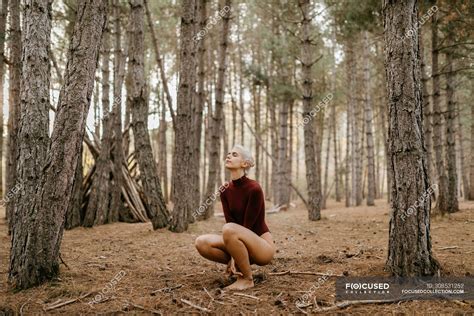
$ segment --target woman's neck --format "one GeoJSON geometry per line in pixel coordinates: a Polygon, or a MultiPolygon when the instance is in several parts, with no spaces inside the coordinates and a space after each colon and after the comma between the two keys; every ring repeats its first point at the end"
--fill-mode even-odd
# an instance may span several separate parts
{"type": "Polygon", "coordinates": [[[231,170],[230,175],[232,180],[236,180],[240,178],[245,175],[244,171],[241,169],[233,169],[235,170],[231,170]]]}

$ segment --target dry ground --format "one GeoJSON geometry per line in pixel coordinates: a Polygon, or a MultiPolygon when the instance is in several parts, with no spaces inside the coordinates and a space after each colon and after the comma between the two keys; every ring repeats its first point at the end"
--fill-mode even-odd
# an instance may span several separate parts
{"type": "MultiPolygon", "coordinates": [[[[272,263],[264,267],[253,266],[257,283],[255,288],[242,292],[259,299],[222,292],[221,288],[232,282],[223,275],[224,266],[209,262],[199,256],[194,247],[194,239],[200,234],[212,232],[218,233],[224,223],[223,217],[216,217],[208,221],[192,224],[186,233],[174,234],[165,229],[153,231],[150,223],[138,224],[117,223],[88,229],[80,228],[65,232],[61,253],[66,266],[62,265],[59,279],[36,288],[14,294],[7,286],[9,240],[4,218],[4,209],[0,210],[0,312],[29,315],[34,314],[107,314],[112,315],[135,314],[149,314],[153,311],[166,315],[177,313],[206,313],[186,304],[183,300],[210,310],[212,314],[279,314],[318,313],[316,307],[312,306],[299,310],[294,303],[316,283],[318,275],[269,275],[269,273],[287,270],[344,273],[353,276],[388,275],[383,269],[387,254],[388,226],[388,206],[384,200],[378,200],[375,207],[361,207],[345,208],[342,203],[328,202],[328,209],[323,211],[323,220],[316,222],[307,221],[307,212],[299,205],[285,212],[267,215],[267,221],[279,249],[272,263]],[[78,298],[88,293],[92,294],[69,304],[45,312],[46,308],[65,301],[78,298]],[[109,293],[105,293],[113,281],[116,276],[116,285],[109,293]],[[95,304],[89,304],[95,297],[99,301],[95,304]]],[[[474,202],[462,202],[460,212],[447,217],[432,219],[432,236],[435,255],[442,264],[444,275],[459,276],[472,275],[474,263],[474,202]],[[451,246],[458,246],[453,249],[442,249],[451,246]]],[[[407,313],[412,314],[473,314],[474,304],[471,300],[465,304],[442,300],[434,301],[417,301],[378,305],[358,305],[339,310],[344,313],[369,314],[407,313]]],[[[320,306],[334,304],[335,279],[330,279],[313,293],[320,306]]]]}

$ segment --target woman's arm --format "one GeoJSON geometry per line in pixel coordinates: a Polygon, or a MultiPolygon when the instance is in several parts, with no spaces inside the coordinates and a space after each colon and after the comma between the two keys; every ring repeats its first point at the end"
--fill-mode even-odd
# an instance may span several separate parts
{"type": "Polygon", "coordinates": [[[244,215],[243,226],[251,230],[257,222],[263,220],[263,216],[265,215],[265,207],[263,191],[260,187],[256,187],[251,191],[244,215]]]}
{"type": "Polygon", "coordinates": [[[231,222],[235,222],[235,221],[231,215],[229,205],[224,193],[223,191],[220,195],[221,203],[222,203],[223,211],[226,222],[227,223],[231,222]]]}

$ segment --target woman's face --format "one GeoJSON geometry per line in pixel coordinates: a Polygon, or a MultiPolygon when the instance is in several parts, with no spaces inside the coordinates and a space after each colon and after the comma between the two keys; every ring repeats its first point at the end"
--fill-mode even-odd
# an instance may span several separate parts
{"type": "Polygon", "coordinates": [[[225,161],[225,167],[228,169],[237,169],[241,168],[243,169],[247,167],[248,163],[244,161],[243,157],[239,150],[237,148],[233,148],[227,155],[225,161]]]}

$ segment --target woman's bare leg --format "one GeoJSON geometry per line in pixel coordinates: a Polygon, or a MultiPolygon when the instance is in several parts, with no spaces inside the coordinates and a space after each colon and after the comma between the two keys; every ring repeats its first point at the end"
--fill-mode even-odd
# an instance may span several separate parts
{"type": "Polygon", "coordinates": [[[221,235],[211,234],[205,234],[207,235],[202,235],[196,238],[195,243],[196,248],[201,255],[205,258],[212,261],[220,263],[226,264],[230,261],[231,257],[226,250],[223,238],[221,235]]]}
{"type": "Polygon", "coordinates": [[[275,248],[269,244],[266,240],[257,235],[252,231],[240,225],[233,223],[228,223],[223,226],[223,239],[226,252],[234,258],[236,265],[243,275],[243,277],[238,279],[235,283],[227,287],[227,289],[234,289],[241,290],[254,286],[253,282],[252,273],[249,260],[260,265],[265,265],[271,261],[275,252],[275,248]]]}

